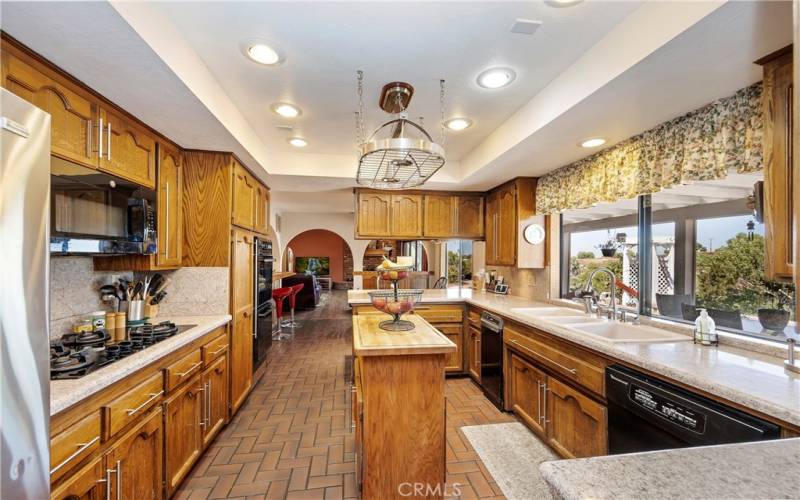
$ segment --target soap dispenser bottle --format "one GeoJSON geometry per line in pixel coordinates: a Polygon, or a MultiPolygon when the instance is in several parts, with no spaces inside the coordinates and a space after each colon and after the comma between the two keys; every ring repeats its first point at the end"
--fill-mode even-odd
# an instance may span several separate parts
{"type": "Polygon", "coordinates": [[[710,317],[705,309],[700,309],[700,313],[695,322],[694,339],[695,343],[700,343],[703,345],[711,345],[717,343],[717,337],[714,319],[710,317]]]}

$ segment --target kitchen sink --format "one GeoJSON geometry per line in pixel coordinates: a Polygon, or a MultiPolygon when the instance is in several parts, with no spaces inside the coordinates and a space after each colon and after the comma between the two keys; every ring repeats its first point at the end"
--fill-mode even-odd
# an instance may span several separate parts
{"type": "Polygon", "coordinates": [[[585,324],[601,323],[607,320],[602,319],[585,315],[576,315],[574,316],[543,316],[539,319],[562,325],[585,324]]]}
{"type": "Polygon", "coordinates": [[[615,322],[603,322],[592,324],[578,324],[572,325],[572,328],[583,333],[598,337],[611,342],[645,342],[649,343],[660,342],[667,342],[686,341],[691,339],[688,336],[642,325],[633,325],[615,322]]]}
{"type": "Polygon", "coordinates": [[[512,308],[511,311],[516,313],[540,318],[547,317],[552,317],[573,316],[586,318],[586,315],[579,310],[562,307],[529,307],[525,308],[512,308]]]}

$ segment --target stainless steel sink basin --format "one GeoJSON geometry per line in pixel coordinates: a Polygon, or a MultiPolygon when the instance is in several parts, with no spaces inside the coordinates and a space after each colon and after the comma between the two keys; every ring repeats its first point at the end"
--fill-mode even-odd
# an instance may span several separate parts
{"type": "Polygon", "coordinates": [[[529,307],[525,308],[512,308],[510,311],[538,318],[548,317],[569,316],[574,316],[587,317],[581,311],[574,309],[562,307],[529,307]]]}
{"type": "Polygon", "coordinates": [[[649,343],[660,342],[670,342],[685,341],[692,340],[688,336],[642,325],[633,325],[615,322],[603,322],[591,324],[578,324],[570,325],[573,329],[614,343],[629,342],[645,342],[649,343]]]}

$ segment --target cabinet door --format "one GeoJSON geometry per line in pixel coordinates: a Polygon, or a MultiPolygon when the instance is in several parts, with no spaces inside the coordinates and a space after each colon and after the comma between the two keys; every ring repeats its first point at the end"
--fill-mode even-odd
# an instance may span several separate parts
{"type": "Polygon", "coordinates": [[[19,58],[5,50],[2,53],[4,74],[3,87],[47,112],[51,115],[51,154],[88,166],[97,167],[97,155],[92,151],[93,121],[93,113],[97,109],[88,96],[78,92],[70,86],[61,83],[39,71],[19,58]]]}
{"type": "Polygon", "coordinates": [[[468,358],[468,368],[470,376],[477,382],[480,382],[480,377],[481,335],[480,330],[473,327],[469,327],[468,358]]]}
{"type": "Polygon", "coordinates": [[[793,151],[792,144],[793,124],[791,115],[793,102],[792,53],[787,54],[769,62],[764,67],[764,179],[765,245],[765,277],[770,280],[791,280],[793,276],[793,233],[794,229],[792,196],[793,190],[793,151]]]}
{"type": "Polygon", "coordinates": [[[498,214],[497,207],[497,193],[493,192],[486,196],[485,236],[486,260],[486,265],[497,265],[498,214]]]}
{"type": "Polygon", "coordinates": [[[254,230],[259,233],[264,234],[268,234],[269,230],[269,192],[267,188],[256,181],[255,194],[255,214],[254,212],[255,221],[254,230]]]}
{"type": "Polygon", "coordinates": [[[131,500],[164,498],[163,483],[163,440],[162,411],[158,407],[124,436],[106,453],[106,468],[114,471],[107,476],[111,481],[109,485],[111,489],[109,497],[131,500]]]}
{"type": "Polygon", "coordinates": [[[155,139],[150,133],[130,119],[113,110],[103,108],[100,113],[103,124],[102,131],[97,134],[99,145],[100,161],[99,165],[102,170],[145,186],[154,188],[156,183],[156,156],[155,139]]]}
{"type": "Polygon", "coordinates": [[[235,413],[244,401],[249,392],[252,385],[252,352],[253,328],[253,312],[246,309],[235,314],[229,353],[230,371],[230,390],[231,414],[235,413]]]}
{"type": "Polygon", "coordinates": [[[607,409],[602,405],[590,399],[571,387],[551,377],[547,382],[547,397],[546,416],[549,441],[551,445],[565,456],[573,458],[598,456],[607,454],[607,409]]]}
{"type": "Polygon", "coordinates": [[[440,238],[449,238],[455,236],[455,197],[448,195],[426,195],[424,197],[424,220],[423,229],[425,237],[440,238]]]}
{"type": "Polygon", "coordinates": [[[157,265],[161,267],[180,267],[182,259],[182,236],[183,232],[182,203],[182,159],[180,151],[168,145],[160,143],[158,147],[159,153],[158,178],[157,186],[158,196],[157,216],[158,222],[158,242],[157,265]]]}
{"type": "Polygon", "coordinates": [[[166,464],[166,480],[167,496],[171,495],[189,471],[201,454],[202,414],[203,392],[200,381],[200,375],[198,374],[191,381],[176,392],[164,403],[166,444],[165,448],[166,464]]]}
{"type": "Polygon", "coordinates": [[[106,497],[106,488],[104,460],[102,456],[98,456],[80,470],[70,476],[59,486],[51,491],[51,500],[100,500],[106,497]]]}
{"type": "Polygon", "coordinates": [[[400,238],[417,238],[422,236],[423,208],[423,201],[421,195],[398,194],[391,194],[391,200],[390,223],[390,236],[400,238]]]}
{"type": "Polygon", "coordinates": [[[546,435],[543,423],[547,417],[545,413],[545,401],[546,397],[545,386],[547,377],[545,373],[515,354],[511,354],[511,363],[510,376],[511,380],[510,393],[510,405],[515,414],[519,416],[532,430],[542,436],[546,435]]]}
{"type": "Polygon", "coordinates": [[[247,309],[253,309],[254,305],[253,269],[254,247],[254,239],[251,233],[234,228],[233,233],[231,268],[231,288],[232,292],[231,303],[233,312],[238,312],[247,309]]]}
{"type": "Polygon", "coordinates": [[[228,399],[228,392],[227,355],[224,355],[215,361],[203,372],[202,381],[204,390],[205,404],[204,412],[205,418],[205,424],[203,434],[203,447],[207,446],[225,423],[227,417],[228,399]]]}
{"type": "Polygon", "coordinates": [[[462,324],[433,324],[433,326],[441,332],[457,346],[456,351],[449,354],[446,361],[445,368],[445,372],[463,372],[462,324]]]}
{"type": "Polygon", "coordinates": [[[516,198],[514,186],[510,186],[501,190],[498,195],[498,203],[497,256],[497,264],[510,266],[516,264],[516,198]]]}
{"type": "Polygon", "coordinates": [[[253,229],[255,225],[256,182],[245,168],[235,162],[233,169],[233,196],[232,219],[232,224],[248,229],[253,229]]]}
{"type": "Polygon", "coordinates": [[[390,217],[390,195],[377,193],[359,193],[357,199],[358,203],[357,210],[358,217],[357,232],[357,236],[362,237],[386,237],[390,235],[389,219],[390,217]]]}
{"type": "Polygon", "coordinates": [[[484,209],[482,196],[459,196],[455,198],[456,204],[457,236],[461,238],[480,238],[484,236],[484,209]]]}

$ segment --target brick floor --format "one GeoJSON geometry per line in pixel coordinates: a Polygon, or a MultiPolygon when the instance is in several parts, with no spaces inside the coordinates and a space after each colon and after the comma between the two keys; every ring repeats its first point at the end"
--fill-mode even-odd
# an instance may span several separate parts
{"type": "MultiPolygon", "coordinates": [[[[345,292],[332,291],[325,306],[296,315],[304,325],[295,331],[295,339],[274,343],[268,358],[268,368],[241,409],[208,449],[173,498],[183,500],[226,498],[257,499],[340,499],[357,497],[354,468],[353,437],[347,424],[347,383],[344,376],[345,356],[351,352],[351,320],[345,292]]],[[[513,416],[499,411],[485,398],[475,384],[467,378],[448,379],[446,386],[447,408],[447,480],[450,485],[458,484],[462,498],[504,498],[501,491],[461,431],[462,426],[515,421],[513,416]]]]}

